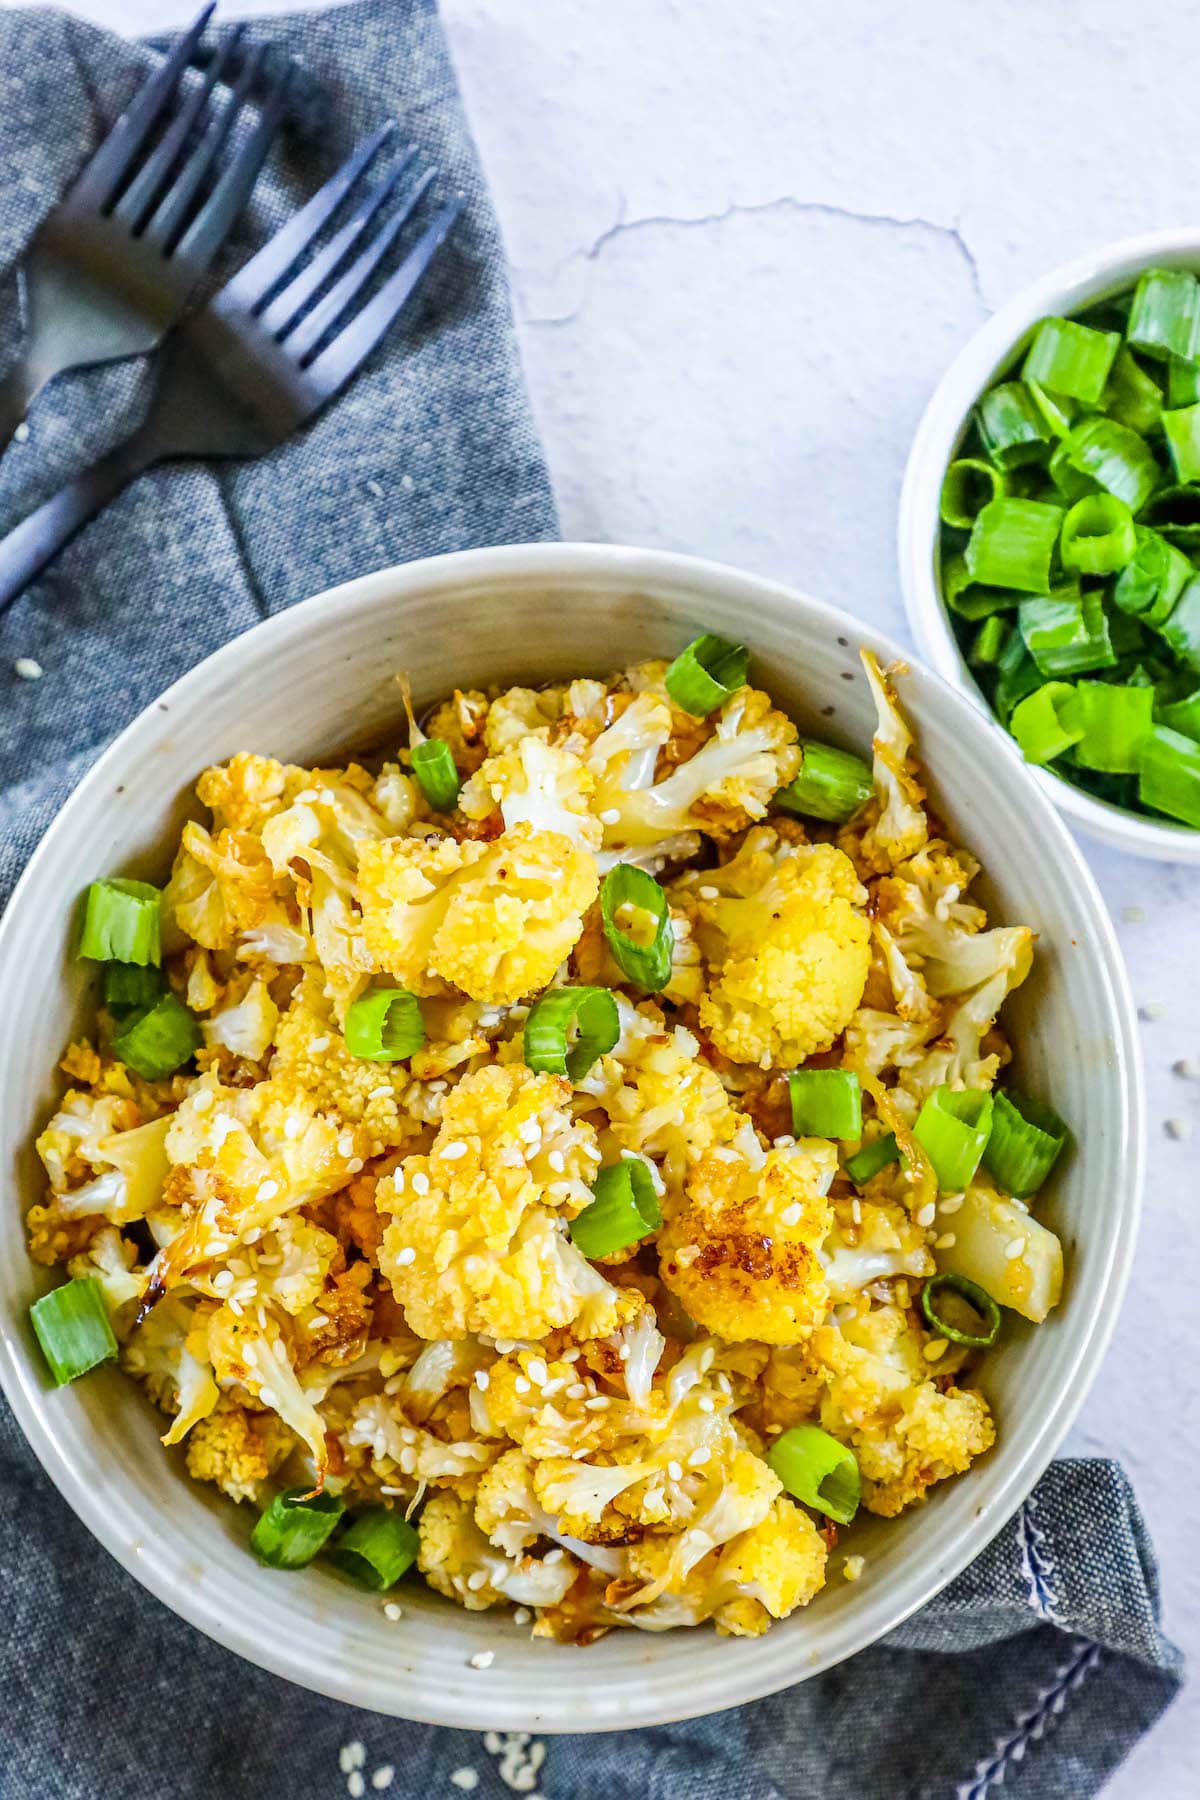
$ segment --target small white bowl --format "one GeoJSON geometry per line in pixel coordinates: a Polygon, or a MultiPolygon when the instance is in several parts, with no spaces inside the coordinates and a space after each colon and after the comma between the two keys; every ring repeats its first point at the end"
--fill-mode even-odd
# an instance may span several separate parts
{"type": "Polygon", "coordinates": [[[163,879],[191,786],[202,767],[246,747],[305,762],[348,746],[394,741],[401,727],[394,671],[406,669],[421,703],[453,687],[594,673],[649,655],[671,654],[699,628],[748,640],[755,673],[809,733],[866,748],[874,715],[856,651],[864,640],[888,660],[899,648],[842,613],[784,587],[697,559],[582,543],[472,551],[374,573],[278,615],[212,655],[137,718],[91,770],[44,837],[0,925],[0,987],[10,1028],[0,1036],[0,1149],[7,1178],[0,1220],[0,1378],[18,1420],[53,1481],[102,1544],[166,1604],[230,1649],[304,1686],[376,1711],[468,1728],[584,1731],[648,1725],[736,1705],[805,1679],[880,1639],[978,1555],[1044,1470],[1100,1366],[1133,1254],[1144,1161],[1144,1123],[1134,1013],[1110,922],[1080,854],[1043,793],[962,697],[920,667],[902,678],[903,700],[929,767],[938,810],[982,860],[995,917],[1030,924],[1038,934],[1037,966],[1006,1014],[1025,1086],[1050,1098],[1072,1124],[1079,1144],[1047,1198],[1047,1216],[1066,1242],[1067,1284],[1063,1305],[1037,1330],[1006,1314],[1005,1346],[986,1360],[982,1380],[998,1414],[999,1444],[965,1478],[939,1485],[928,1503],[893,1523],[865,1517],[848,1542],[868,1559],[862,1580],[845,1583],[835,1556],[826,1593],[758,1640],[719,1640],[709,1628],[652,1635],[619,1630],[586,1651],[533,1641],[507,1618],[461,1611],[414,1580],[403,1585],[401,1622],[327,1568],[286,1575],[259,1567],[247,1547],[252,1512],[183,1477],[181,1453],[160,1448],[161,1419],[113,1367],[54,1392],[27,1326],[27,1306],[48,1279],[27,1260],[22,1214],[43,1192],[31,1139],[47,1115],[62,1045],[85,1024],[90,975],[70,954],[76,898],[92,878],[117,872],[163,879]],[[496,1653],[488,1669],[468,1666],[480,1649],[496,1653]]]}
{"type": "MultiPolygon", "coordinates": [[[[1016,295],[981,327],[956,358],[930,399],[915,436],[902,487],[898,531],[899,572],[906,610],[918,644],[933,667],[974,701],[1009,747],[1013,741],[995,719],[958,646],[942,600],[938,572],[939,498],[946,467],[956,454],[978,397],[1014,360],[1031,328],[1046,315],[1067,316],[1130,287],[1143,269],[1153,266],[1200,268],[1200,226],[1126,238],[1061,266],[1016,295]]],[[[1047,770],[1031,769],[1032,777],[1057,808],[1081,830],[1133,854],[1156,860],[1200,863],[1200,830],[1124,810],[1090,795],[1047,770]]]]}

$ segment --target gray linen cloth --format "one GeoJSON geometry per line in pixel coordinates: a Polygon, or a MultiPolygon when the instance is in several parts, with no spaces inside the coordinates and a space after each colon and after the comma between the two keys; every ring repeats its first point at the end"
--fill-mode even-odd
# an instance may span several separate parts
{"type": "MultiPolygon", "coordinates": [[[[1109,1462],[1059,1462],[976,1564],[888,1642],[800,1687],[733,1712],[658,1730],[548,1739],[450,1731],[380,1718],[311,1695],[241,1662],[176,1618],[101,1552],[53,1489],[0,1405],[0,1800],[317,1800],[342,1794],[540,1796],[554,1800],[930,1800],[1086,1800],[1169,1702],[1181,1678],[1181,1659],[1159,1630],[1155,1561],[1125,1476],[1109,1462]]],[[[387,562],[468,545],[553,537],[555,515],[514,352],[500,244],[431,0],[368,0],[318,16],[259,22],[253,29],[301,58],[308,77],[291,130],[260,188],[243,240],[252,243],[381,117],[394,115],[468,201],[466,221],[425,315],[393,334],[359,382],[305,434],[255,465],[168,467],[140,481],[90,527],[0,623],[0,904],[54,810],[102,745],[169,681],[230,636],[309,593],[387,562]],[[11,669],[18,656],[41,662],[43,679],[22,682],[11,669]]],[[[0,14],[0,358],[18,342],[10,273],[31,233],[143,74],[149,53],[51,13],[0,14]]],[[[145,368],[134,365],[68,377],[45,396],[0,470],[0,529],[7,529],[81,459],[125,431],[144,397],[145,368]]]]}

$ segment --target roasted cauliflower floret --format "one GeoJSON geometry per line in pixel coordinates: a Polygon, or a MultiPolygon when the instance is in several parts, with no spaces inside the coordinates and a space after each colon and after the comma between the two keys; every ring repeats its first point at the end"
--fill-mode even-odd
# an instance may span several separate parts
{"type": "Polygon", "coordinates": [[[455,690],[452,697],[436,706],[426,718],[424,735],[445,741],[449,746],[459,773],[469,774],[479,767],[491,747],[485,743],[486,726],[489,715],[489,703],[487,697],[477,690],[455,690]]]}
{"type": "Polygon", "coordinates": [[[564,691],[560,686],[537,689],[517,686],[502,692],[491,702],[484,727],[484,737],[489,756],[496,757],[530,734],[544,735],[546,730],[561,717],[565,701],[564,691]]]}
{"type": "Polygon", "coordinates": [[[785,1618],[798,1607],[807,1604],[824,1585],[828,1549],[811,1517],[782,1494],[776,1498],[768,1515],[759,1523],[732,1540],[723,1551],[710,1578],[713,1597],[722,1596],[713,1609],[718,1628],[733,1635],[759,1635],[773,1619],[785,1618]]]}
{"type": "Polygon", "coordinates": [[[564,835],[519,823],[492,843],[392,839],[365,847],[360,863],[358,888],[366,945],[375,965],[418,994],[440,992],[445,982],[480,1001],[508,1005],[548,983],[582,932],[582,916],[597,894],[598,876],[594,859],[564,835]]]}
{"type": "Polygon", "coordinates": [[[252,1413],[240,1405],[226,1403],[197,1424],[188,1439],[186,1462],[192,1479],[212,1481],[234,1501],[260,1500],[262,1489],[295,1449],[296,1440],[290,1430],[271,1413],[252,1413]]]}
{"type": "Polygon", "coordinates": [[[727,1340],[757,1339],[769,1343],[794,1343],[808,1334],[824,1315],[828,1292],[818,1253],[830,1227],[830,1207],[825,1197],[838,1165],[835,1147],[820,1139],[762,1153],[755,1140],[744,1149],[717,1147],[698,1160],[687,1179],[684,1200],[659,1236],[660,1277],[694,1320],[727,1340]]]}
{"type": "Polygon", "coordinates": [[[609,1329],[616,1318],[616,1294],[574,1247],[564,1227],[591,1199],[589,1183],[600,1161],[593,1127],[570,1116],[570,1083],[553,1075],[535,1075],[522,1065],[488,1066],[464,1078],[445,1100],[440,1129],[428,1156],[410,1156],[378,1186],[377,1204],[392,1216],[380,1248],[380,1265],[416,1334],[428,1338],[459,1338],[473,1332],[508,1338],[535,1338],[584,1318],[593,1333],[609,1329]]]}
{"type": "Polygon", "coordinates": [[[578,756],[548,743],[544,734],[531,733],[516,740],[500,754],[490,756],[460,791],[459,808],[468,819],[480,822],[499,812],[506,831],[523,822],[538,831],[558,833],[584,849],[596,852],[600,846],[604,828],[588,809],[595,784],[593,776],[578,756]]]}
{"type": "Polygon", "coordinates": [[[913,737],[900,708],[891,676],[901,670],[883,671],[873,653],[863,650],[861,656],[878,717],[873,742],[873,779],[876,796],[847,830],[870,869],[885,870],[915,853],[928,838],[928,823],[924,809],[925,792],[918,781],[912,751],[913,737]]]}
{"type": "Polygon", "coordinates": [[[870,928],[865,909],[867,897],[848,858],[831,845],[787,845],[766,827],[750,832],[737,856],[721,870],[683,878],[674,888],[687,901],[708,973],[707,989],[700,1001],[700,1022],[720,1051],[734,1061],[769,1067],[793,1067],[811,1054],[826,1050],[850,1020],[862,996],[870,964],[870,928]]]}
{"type": "Polygon", "coordinates": [[[471,1610],[484,1610],[505,1601],[526,1606],[553,1606],[563,1599],[577,1574],[577,1566],[563,1550],[553,1550],[543,1559],[527,1556],[508,1556],[491,1544],[474,1520],[470,1503],[452,1493],[437,1493],[426,1503],[419,1520],[418,1566],[432,1587],[471,1610]]]}

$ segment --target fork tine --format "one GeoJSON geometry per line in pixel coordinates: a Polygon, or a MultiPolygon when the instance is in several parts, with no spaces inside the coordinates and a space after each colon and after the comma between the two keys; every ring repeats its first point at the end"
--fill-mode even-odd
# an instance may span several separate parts
{"type": "Polygon", "coordinates": [[[392,192],[417,154],[415,147],[409,147],[385,178],[373,186],[355,209],[350,218],[325,247],[293,280],[284,287],[258,317],[259,324],[270,336],[280,333],[295,320],[304,307],[338,266],[353,244],[392,192]]]}
{"type": "Polygon", "coordinates": [[[229,37],[218,49],[205,72],[202,83],[193,88],[172,123],[130,184],[114,209],[113,215],[135,232],[144,224],[156,199],[221,76],[245,29],[240,22],[233,29],[229,37]]]}
{"type": "Polygon", "coordinates": [[[389,121],[374,134],[362,143],[304,207],[283,225],[221,290],[222,306],[241,307],[252,312],[288,272],[354,184],[368,163],[396,127],[389,121]]]}
{"type": "Polygon", "coordinates": [[[260,70],[265,52],[263,45],[255,45],[243,64],[225,105],[209,122],[169,190],[148,222],[143,235],[147,241],[159,247],[165,255],[172,255],[182,247],[178,242],[196,197],[229,135],[260,70]]]}
{"type": "Polygon", "coordinates": [[[309,365],[306,373],[325,398],[331,397],[364,362],[415,292],[463,209],[463,201],[455,200],[441,207],[404,260],[375,297],[338,334],[328,347],[309,365]]]}
{"type": "Polygon", "coordinates": [[[285,115],[296,66],[289,62],[273,90],[261,108],[258,121],[251,134],[232,159],[180,242],[177,253],[202,269],[207,268],[245,206],[285,115]]]}
{"type": "Polygon", "coordinates": [[[424,172],[396,211],[381,228],[374,239],[360,254],[345,273],[306,317],[302,319],[282,341],[282,346],[293,360],[300,363],[313,352],[320,341],[334,326],[363,287],[380,260],[411,216],[436,175],[436,170],[432,168],[424,172]]]}
{"type": "Polygon", "coordinates": [[[215,8],[216,0],[209,0],[164,61],[142,86],[84,169],[69,196],[72,200],[99,207],[108,203],[137,156],[163,108],[173,94],[215,8]]]}

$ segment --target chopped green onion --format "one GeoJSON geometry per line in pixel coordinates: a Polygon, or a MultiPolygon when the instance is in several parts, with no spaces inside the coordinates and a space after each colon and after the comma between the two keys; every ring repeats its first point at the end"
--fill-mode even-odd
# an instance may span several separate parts
{"type": "Polygon", "coordinates": [[[813,1137],[852,1141],[860,1140],[862,1133],[862,1112],[861,1087],[857,1074],[840,1068],[799,1069],[788,1075],[793,1133],[798,1137],[813,1137]]]}
{"type": "Polygon", "coordinates": [[[1057,439],[1065,435],[1073,423],[1077,412],[1076,404],[1066,397],[1053,394],[1035,379],[1025,377],[1025,385],[1052,436],[1057,439]]]}
{"type": "Polygon", "coordinates": [[[351,1002],[347,1009],[344,1024],[345,1044],[351,1055],[361,1060],[392,1062],[410,1057],[425,1043],[426,1035],[420,1003],[414,994],[402,988],[382,988],[369,991],[351,1002]]]}
{"type": "Polygon", "coordinates": [[[1099,491],[1099,485],[1093,478],[1076,467],[1073,460],[1071,448],[1065,438],[1056,448],[1052,455],[1049,466],[1049,472],[1052,483],[1065,500],[1072,503],[1085,496],[1099,491]]]}
{"type": "Polygon", "coordinates": [[[975,521],[965,554],[966,565],[972,577],[982,584],[1044,594],[1049,585],[1051,561],[1062,525],[1063,509],[1034,501],[1002,498],[985,505],[975,521]]]}
{"type": "Polygon", "coordinates": [[[602,924],[611,952],[622,972],[632,983],[646,992],[658,992],[668,984],[671,974],[674,937],[666,894],[652,876],[634,865],[619,863],[604,877],[600,891],[602,924]],[[625,906],[649,915],[654,925],[654,934],[648,941],[640,942],[616,922],[618,915],[625,906]]]}
{"type": "Polygon", "coordinates": [[[1075,471],[1124,502],[1135,515],[1140,512],[1161,482],[1161,470],[1152,452],[1140,436],[1114,420],[1101,417],[1088,417],[1077,424],[1062,442],[1058,452],[1075,471]]]}
{"type": "Polygon", "coordinates": [[[103,977],[104,1004],[115,1016],[152,1006],[165,987],[164,978],[159,967],[112,962],[105,965],[103,977]]]}
{"type": "Polygon", "coordinates": [[[998,612],[1014,610],[1021,596],[1012,590],[979,584],[973,581],[963,556],[955,554],[945,557],[942,573],[942,586],[947,605],[961,617],[972,621],[988,617],[998,612]]]}
{"type": "Polygon", "coordinates": [[[1047,459],[1052,434],[1041,412],[1024,384],[1018,381],[1010,381],[996,386],[984,395],[977,409],[979,430],[988,454],[999,469],[1004,470],[1047,459]]]}
{"type": "Polygon", "coordinates": [[[1001,652],[997,666],[997,680],[993,698],[998,713],[1006,722],[1022,699],[1042,685],[1043,678],[1032,658],[1028,654],[1019,630],[1012,634],[1001,652]]]}
{"type": "Polygon", "coordinates": [[[531,1070],[568,1076],[574,1083],[583,1079],[600,1057],[613,1049],[620,1036],[620,1021],[616,1001],[610,990],[595,986],[555,988],[542,996],[531,1009],[524,1027],[524,1061],[531,1070]],[[568,1034],[573,1024],[577,1031],[574,1045],[568,1048],[568,1034]]]}
{"type": "Polygon", "coordinates": [[[1156,726],[1142,747],[1139,769],[1139,798],[1143,805],[1200,829],[1200,743],[1164,726],[1156,726]]]}
{"type": "Polygon", "coordinates": [[[1193,361],[1172,356],[1168,369],[1168,405],[1173,409],[1188,407],[1200,402],[1200,365],[1193,361]]]}
{"type": "Polygon", "coordinates": [[[1180,483],[1190,483],[1200,478],[1200,405],[1193,404],[1166,411],[1162,414],[1162,425],[1175,474],[1180,483]]]}
{"type": "Polygon", "coordinates": [[[957,1191],[966,1188],[977,1168],[990,1132],[993,1106],[991,1093],[981,1090],[956,1090],[944,1085],[934,1089],[925,1100],[912,1133],[927,1155],[943,1191],[957,1191]]]}
{"type": "Polygon", "coordinates": [[[436,811],[447,812],[453,810],[458,798],[461,782],[450,747],[443,739],[425,738],[412,745],[410,752],[412,768],[427,801],[436,811]]]}
{"type": "Polygon", "coordinates": [[[1065,1122],[1047,1105],[1012,1089],[994,1094],[992,1131],[983,1155],[983,1162],[1003,1192],[1019,1199],[1035,1193],[1048,1177],[1069,1136],[1065,1122]]]}
{"type": "Polygon", "coordinates": [[[858,755],[810,740],[801,740],[802,764],[796,778],[776,795],[776,803],[791,811],[828,822],[841,823],[848,821],[873,794],[872,769],[858,755]]]}
{"type": "MultiPolygon", "coordinates": [[[[1101,410],[1122,424],[1144,436],[1158,428],[1163,409],[1163,394],[1158,382],[1139,365],[1128,349],[1123,346],[1118,352],[1101,403],[1101,410]]],[[[1171,405],[1181,404],[1172,398],[1171,405]]]]}
{"type": "Polygon", "coordinates": [[[80,957],[101,961],[114,961],[142,966],[159,964],[161,960],[160,922],[161,891],[147,883],[111,877],[92,883],[87,891],[84,925],[79,950],[80,957]]]}
{"type": "Polygon", "coordinates": [[[969,530],[978,514],[987,503],[1005,494],[1004,474],[990,463],[975,458],[962,458],[950,464],[943,482],[940,501],[940,515],[943,522],[953,528],[969,530]]]}
{"type": "Polygon", "coordinates": [[[118,1348],[100,1283],[92,1277],[77,1277],[56,1288],[33,1303],[30,1309],[31,1322],[44,1356],[57,1385],[61,1386],[73,1381],[101,1363],[117,1356],[118,1348]]]}
{"type": "Polygon", "coordinates": [[[1177,660],[1189,669],[1200,671],[1200,576],[1196,576],[1188,582],[1168,616],[1158,628],[1161,635],[1173,652],[1177,660]]]}
{"type": "Polygon", "coordinates": [[[1008,638],[1010,628],[1007,622],[997,614],[993,614],[983,621],[972,645],[968,660],[975,665],[990,665],[998,662],[1008,638]]]}
{"type": "Polygon", "coordinates": [[[1138,281],[1126,330],[1126,340],[1129,346],[1156,361],[1165,361],[1172,356],[1189,359],[1195,355],[1200,333],[1200,292],[1195,277],[1186,270],[1151,269],[1144,272],[1138,281]]]}
{"type": "Polygon", "coordinates": [[[420,1541],[416,1528],[388,1506],[380,1504],[366,1509],[355,1517],[330,1547],[329,1560],[361,1585],[378,1592],[388,1591],[416,1560],[420,1541]]]}
{"type": "Polygon", "coordinates": [[[1070,713],[1070,703],[1074,695],[1074,687],[1068,683],[1053,681],[1042,686],[1019,702],[1009,718],[1009,729],[1027,762],[1038,765],[1046,764],[1072,747],[1083,734],[1083,727],[1074,723],[1070,713]]]}
{"type": "Polygon", "coordinates": [[[1184,586],[1194,572],[1190,560],[1156,531],[1138,526],[1135,557],[1122,571],[1113,589],[1113,601],[1122,610],[1152,626],[1159,626],[1168,616],[1184,586]]]}
{"type": "Polygon", "coordinates": [[[995,1343],[1001,1324],[1000,1309],[992,1297],[978,1284],[961,1274],[947,1272],[936,1275],[924,1283],[921,1293],[921,1306],[924,1317],[932,1330],[947,1340],[971,1348],[985,1348],[995,1343]],[[952,1323],[939,1309],[936,1303],[939,1295],[953,1294],[970,1306],[982,1321],[980,1329],[973,1331],[952,1323]]]}
{"type": "Polygon", "coordinates": [[[1095,681],[1082,681],[1077,684],[1067,712],[1073,729],[1079,730],[1074,746],[1075,762],[1085,768],[1113,773],[1136,773],[1139,767],[1140,752],[1153,724],[1154,689],[1140,685],[1121,685],[1095,681]]]}
{"type": "Polygon", "coordinates": [[[1060,541],[1060,554],[1064,568],[1073,569],[1085,574],[1108,575],[1124,568],[1134,557],[1137,545],[1136,530],[1131,513],[1124,503],[1110,494],[1099,493],[1081,498],[1072,505],[1063,522],[1060,541]]]}
{"type": "Polygon", "coordinates": [[[1200,687],[1188,696],[1158,709],[1155,722],[1200,743],[1200,687]]]}
{"type": "Polygon", "coordinates": [[[578,1249],[587,1257],[594,1260],[610,1255],[640,1240],[661,1226],[662,1216],[654,1181],[644,1160],[639,1157],[627,1157],[600,1170],[593,1185],[593,1200],[570,1224],[570,1234],[578,1249]]]}
{"type": "Polygon", "coordinates": [[[342,1500],[329,1492],[312,1493],[301,1487],[293,1487],[276,1495],[260,1516],[251,1535],[251,1547],[261,1562],[271,1567],[284,1570],[294,1570],[310,1564],[330,1536],[345,1510],[342,1500]]]}
{"type": "Polygon", "coordinates": [[[1093,406],[1100,400],[1121,340],[1117,332],[1097,331],[1069,319],[1045,318],[1038,327],[1024,363],[1022,374],[1055,393],[1093,406]]]}
{"type": "Polygon", "coordinates": [[[845,1162],[845,1172],[857,1186],[864,1187],[874,1175],[884,1168],[901,1160],[895,1133],[888,1132],[870,1141],[845,1162]]]}
{"type": "Polygon", "coordinates": [[[720,705],[745,683],[748,669],[749,651],[745,646],[732,644],[716,635],[705,633],[693,640],[669,666],[664,679],[667,691],[678,706],[693,716],[704,717],[720,705]]]}
{"type": "Polygon", "coordinates": [[[1115,665],[1117,658],[1112,646],[1101,597],[1097,592],[1089,592],[1073,597],[1066,589],[1022,602],[1018,612],[1019,629],[1026,647],[1043,676],[1054,677],[1115,665]]]}
{"type": "Polygon", "coordinates": [[[112,1041],[112,1050],[118,1059],[149,1082],[167,1078],[192,1057],[200,1046],[201,1036],[195,1017],[172,992],[167,991],[150,1007],[125,1019],[112,1041]]]}
{"type": "Polygon", "coordinates": [[[774,1440],[764,1454],[764,1459],[789,1493],[804,1504],[843,1525],[851,1522],[858,1508],[861,1489],[860,1470],[852,1452],[831,1435],[816,1425],[803,1425],[786,1430],[774,1440]]]}

